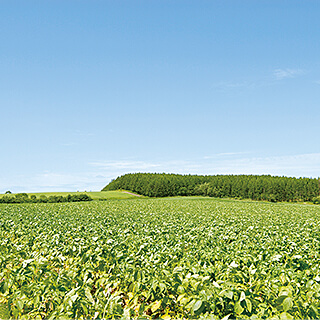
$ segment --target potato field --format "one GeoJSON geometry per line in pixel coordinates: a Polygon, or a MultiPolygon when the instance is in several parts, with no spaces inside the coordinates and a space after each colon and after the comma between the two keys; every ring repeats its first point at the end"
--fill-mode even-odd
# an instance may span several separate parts
{"type": "Polygon", "coordinates": [[[210,198],[165,198],[98,201],[79,203],[0,204],[0,318],[25,319],[230,319],[310,319],[320,318],[320,206],[308,205],[220,200],[210,198]]]}

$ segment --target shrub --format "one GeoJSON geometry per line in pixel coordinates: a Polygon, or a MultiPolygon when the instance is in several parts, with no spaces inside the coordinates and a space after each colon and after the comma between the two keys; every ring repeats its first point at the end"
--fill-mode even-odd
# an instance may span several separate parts
{"type": "Polygon", "coordinates": [[[70,202],[76,202],[85,201],[89,201],[94,200],[91,197],[86,194],[80,194],[70,195],[70,193],[67,197],[67,201],[70,202]]]}
{"type": "Polygon", "coordinates": [[[19,193],[21,194],[17,194],[14,196],[8,196],[6,195],[2,197],[0,197],[0,203],[54,203],[73,202],[88,201],[92,201],[93,199],[89,196],[87,194],[83,194],[69,195],[65,197],[63,196],[52,195],[48,197],[44,196],[46,195],[41,195],[39,199],[34,195],[33,195],[29,198],[28,194],[24,193],[19,193]]]}
{"type": "Polygon", "coordinates": [[[312,200],[313,203],[316,204],[320,204],[320,196],[318,197],[314,197],[312,200]]]}
{"type": "Polygon", "coordinates": [[[40,202],[44,203],[48,202],[48,198],[44,195],[41,195],[39,201],[40,202]]]}

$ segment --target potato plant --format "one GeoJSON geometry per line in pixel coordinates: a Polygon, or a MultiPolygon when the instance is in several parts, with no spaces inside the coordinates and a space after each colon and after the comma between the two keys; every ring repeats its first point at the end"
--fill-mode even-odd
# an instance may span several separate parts
{"type": "Polygon", "coordinates": [[[0,204],[0,311],[4,309],[12,319],[190,319],[307,319],[320,318],[320,207],[311,205],[279,204],[220,200],[202,198],[115,200],[106,202],[74,203],[0,204]]]}

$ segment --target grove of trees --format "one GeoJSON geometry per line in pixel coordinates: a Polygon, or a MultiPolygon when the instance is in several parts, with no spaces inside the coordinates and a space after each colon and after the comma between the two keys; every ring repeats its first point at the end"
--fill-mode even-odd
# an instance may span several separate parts
{"type": "Polygon", "coordinates": [[[311,201],[320,195],[320,179],[285,177],[286,176],[257,175],[186,175],[158,173],[134,173],[121,176],[109,183],[102,191],[123,189],[132,191],[148,197],[189,196],[197,195],[215,197],[228,197],[241,199],[264,200],[275,202],[278,201],[287,201],[291,202],[298,201],[311,201]]]}

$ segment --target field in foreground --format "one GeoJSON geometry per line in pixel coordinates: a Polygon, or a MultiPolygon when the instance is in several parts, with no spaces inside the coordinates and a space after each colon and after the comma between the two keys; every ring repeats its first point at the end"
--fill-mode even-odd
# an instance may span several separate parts
{"type": "Polygon", "coordinates": [[[320,317],[320,207],[310,205],[278,204],[205,199],[172,198],[162,199],[117,200],[105,202],[49,204],[0,204],[0,312],[15,318],[59,319],[76,318],[90,319],[113,318],[133,319],[138,318],[188,319],[192,318],[225,319],[241,318],[246,319],[303,319],[320,317]]]}

